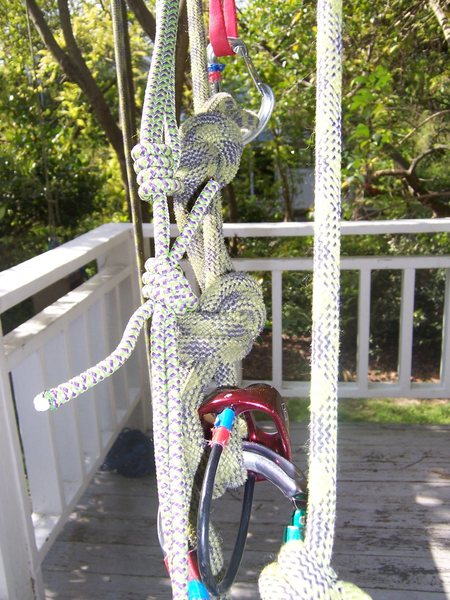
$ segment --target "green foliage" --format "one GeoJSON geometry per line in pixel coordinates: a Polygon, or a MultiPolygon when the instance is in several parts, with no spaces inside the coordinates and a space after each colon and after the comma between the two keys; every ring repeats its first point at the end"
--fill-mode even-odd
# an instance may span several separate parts
{"type": "MultiPolygon", "coordinates": [[[[338,417],[340,422],[396,423],[415,424],[450,424],[450,400],[412,400],[388,398],[386,399],[343,399],[339,400],[338,417]]],[[[303,422],[309,420],[309,401],[305,399],[288,399],[287,405],[291,422],[303,422]]]]}
{"type": "MultiPolygon", "coordinates": [[[[0,207],[0,268],[5,268],[44,251],[56,240],[61,243],[106,221],[127,219],[126,201],[117,160],[86,99],[75,84],[68,80],[31,26],[31,50],[24,3],[14,0],[0,12],[0,55],[4,57],[0,62],[0,207]]],[[[87,64],[113,111],[117,116],[117,96],[111,21],[107,5],[85,0],[71,5],[74,34],[87,64]]],[[[138,25],[133,23],[130,30],[136,67],[135,74],[140,96],[146,67],[139,63],[146,52],[146,43],[138,25]]],[[[58,42],[64,47],[55,10],[56,2],[41,3],[58,42]]]]}
{"type": "Polygon", "coordinates": [[[312,298],[312,274],[304,272],[296,273],[291,272],[284,274],[283,280],[283,333],[288,336],[310,336],[312,324],[311,320],[312,298]]]}
{"type": "MultiPolygon", "coordinates": [[[[397,218],[430,216],[430,209],[416,201],[402,178],[390,177],[377,178],[376,172],[394,167],[391,147],[396,148],[408,162],[436,144],[449,143],[448,119],[444,117],[431,120],[409,137],[417,125],[428,117],[448,107],[448,55],[442,32],[427,3],[411,3],[404,0],[397,0],[388,4],[376,0],[370,3],[352,1],[345,4],[344,99],[344,149],[343,172],[347,203],[344,209],[345,216],[397,218]]],[[[422,179],[432,179],[427,185],[429,192],[448,189],[448,163],[442,155],[432,154],[427,169],[423,163],[418,173],[422,179]],[[427,177],[428,168],[433,178],[427,177]]]]}
{"type": "MultiPolygon", "coordinates": [[[[431,120],[410,135],[420,121],[449,106],[448,54],[440,27],[426,3],[411,4],[406,0],[396,0],[390,3],[351,0],[345,4],[344,27],[344,153],[343,162],[344,216],[358,218],[371,216],[388,218],[431,215],[431,208],[417,202],[400,178],[374,179],[374,173],[393,166],[392,158],[386,150],[387,145],[397,146],[408,160],[436,145],[448,143],[448,120],[445,115],[431,120]]],[[[43,146],[48,148],[50,190],[59,203],[59,178],[70,182],[77,171],[85,171],[81,177],[87,182],[89,172],[93,177],[91,198],[78,202],[79,213],[70,217],[72,223],[88,213],[107,219],[126,218],[125,201],[116,162],[101,130],[79,88],[65,77],[32,28],[32,38],[36,68],[34,76],[23,2],[16,0],[7,3],[3,0],[4,8],[0,17],[0,48],[6,59],[0,63],[0,90],[2,176],[22,198],[33,192],[31,221],[40,223],[49,210],[43,197],[43,146]],[[5,169],[6,160],[14,169],[5,169]],[[39,97],[44,106],[39,109],[39,97]]],[[[268,132],[246,150],[235,186],[238,202],[238,218],[248,221],[279,220],[292,217],[293,173],[295,169],[313,166],[314,143],[316,3],[311,0],[263,3],[259,0],[251,0],[240,9],[240,29],[258,71],[274,90],[277,104],[268,132]]],[[[73,30],[86,62],[113,112],[118,114],[109,5],[88,0],[71,4],[73,30]]],[[[225,58],[224,86],[245,105],[257,109],[260,99],[240,58],[225,58]]],[[[430,154],[418,166],[418,176],[426,182],[428,191],[446,190],[450,185],[447,155],[444,151],[430,154]]],[[[148,54],[148,45],[137,23],[131,21],[131,39],[138,104],[142,101],[146,69],[142,59],[148,54]]],[[[54,0],[40,2],[57,40],[64,47],[54,0]]],[[[11,207],[10,191],[2,192],[0,203],[0,223],[11,207]]]]}
{"type": "MultiPolygon", "coordinates": [[[[422,153],[439,145],[450,145],[449,115],[445,113],[430,120],[415,131],[419,123],[450,107],[448,53],[443,33],[426,2],[412,4],[407,0],[396,0],[387,4],[381,0],[369,1],[351,0],[344,4],[343,128],[344,132],[343,183],[345,218],[399,218],[432,216],[439,210],[417,200],[419,194],[408,187],[402,178],[376,175],[381,171],[395,167],[391,147],[395,148],[408,164],[422,153]]],[[[289,218],[286,205],[293,190],[292,169],[312,167],[314,150],[315,72],[315,17],[316,3],[311,1],[262,3],[258,0],[250,0],[240,14],[241,34],[262,77],[274,90],[277,103],[269,131],[243,158],[243,167],[235,183],[243,221],[255,218],[254,207],[258,208],[260,220],[289,218]],[[259,169],[259,161],[254,158],[261,153],[272,162],[272,170],[259,169]],[[249,192],[254,195],[263,194],[265,203],[248,202],[249,192]],[[249,174],[263,185],[255,189],[249,182],[249,174]]],[[[443,151],[431,154],[417,165],[417,173],[427,192],[449,191],[449,152],[443,151]]],[[[257,108],[258,96],[252,88],[244,68],[238,59],[226,58],[225,87],[257,108]]],[[[450,193],[442,202],[444,207],[449,204],[450,193]]]]}
{"type": "MultiPolygon", "coordinates": [[[[23,0],[0,1],[0,268],[5,268],[47,249],[56,238],[60,243],[107,220],[127,220],[127,211],[118,162],[85,97],[74,83],[68,80],[31,26],[31,53],[23,0]]],[[[429,149],[450,144],[448,51],[440,26],[425,2],[366,0],[350,0],[345,3],[344,28],[343,119],[344,140],[343,169],[344,219],[426,217],[436,213],[436,209],[424,203],[403,177],[380,175],[399,166],[393,157],[393,149],[408,163],[423,154],[414,172],[428,193],[450,190],[449,152],[429,149]]],[[[295,169],[314,167],[314,145],[316,1],[249,0],[240,10],[240,31],[261,78],[272,86],[278,104],[268,130],[243,153],[240,172],[234,183],[239,221],[283,220],[291,218],[295,169]]],[[[117,102],[111,21],[108,4],[82,0],[70,4],[74,34],[87,63],[116,119],[117,102]]],[[[417,272],[414,349],[438,359],[442,325],[438,316],[443,300],[443,272],[417,272]]],[[[372,337],[373,362],[395,350],[399,306],[388,302],[383,291],[389,288],[398,299],[400,283],[396,272],[378,271],[372,277],[372,317],[378,326],[372,337]]],[[[449,236],[398,236],[344,237],[342,249],[344,255],[446,254],[449,236]]],[[[286,336],[309,336],[312,281],[308,273],[284,274],[283,328],[286,336]]],[[[241,256],[311,256],[311,238],[267,240],[233,240],[233,250],[241,256]]],[[[260,99],[240,58],[227,56],[223,85],[245,106],[258,110],[260,99]]],[[[357,282],[354,273],[342,273],[342,349],[350,353],[355,345],[357,310],[357,282]]],[[[130,30],[137,105],[141,106],[147,68],[148,42],[134,19],[130,30]]],[[[64,47],[55,0],[39,0],[57,41],[64,47]]],[[[270,315],[270,285],[267,277],[261,277],[270,315]]],[[[185,105],[190,98],[189,89],[185,95],[185,105]]]]}

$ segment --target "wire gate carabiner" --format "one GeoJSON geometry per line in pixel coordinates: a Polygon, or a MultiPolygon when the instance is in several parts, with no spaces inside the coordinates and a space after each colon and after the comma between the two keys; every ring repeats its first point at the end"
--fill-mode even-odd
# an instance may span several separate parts
{"type": "MultiPolygon", "coordinates": [[[[259,123],[257,127],[243,136],[243,140],[244,146],[256,139],[265,128],[272,114],[275,104],[275,97],[271,88],[261,80],[248,51],[248,47],[241,38],[228,37],[228,41],[235,54],[243,58],[250,76],[255,86],[262,97],[261,104],[258,114],[259,123]]],[[[224,67],[222,63],[218,63],[212,45],[209,44],[207,50],[209,64],[208,69],[210,76],[210,81],[213,92],[218,93],[221,88],[221,73],[224,67]]]]}

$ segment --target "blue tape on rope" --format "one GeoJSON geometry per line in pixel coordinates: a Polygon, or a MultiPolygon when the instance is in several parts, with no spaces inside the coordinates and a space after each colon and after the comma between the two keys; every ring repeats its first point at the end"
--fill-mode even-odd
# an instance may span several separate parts
{"type": "Polygon", "coordinates": [[[197,580],[192,580],[188,582],[188,596],[189,600],[209,600],[209,595],[203,583],[197,580]]]}
{"type": "Polygon", "coordinates": [[[208,65],[208,72],[210,73],[215,72],[219,72],[220,74],[224,70],[226,65],[222,63],[212,63],[208,65]]]}
{"type": "Polygon", "coordinates": [[[230,431],[231,431],[235,418],[235,414],[234,410],[230,408],[226,408],[218,415],[214,424],[215,428],[223,427],[230,431]]]}

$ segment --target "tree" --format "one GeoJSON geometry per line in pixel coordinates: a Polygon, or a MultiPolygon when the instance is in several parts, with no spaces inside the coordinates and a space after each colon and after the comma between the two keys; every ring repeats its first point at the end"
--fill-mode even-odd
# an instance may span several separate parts
{"type": "MultiPolygon", "coordinates": [[[[344,147],[343,166],[344,211],[347,218],[410,216],[443,216],[448,215],[450,182],[448,178],[449,108],[448,44],[445,37],[445,22],[438,20],[432,7],[439,0],[396,0],[387,4],[379,0],[351,0],[344,4],[344,55],[343,110],[344,147]]],[[[260,144],[249,149],[243,159],[243,168],[235,185],[238,205],[246,210],[246,199],[251,186],[249,174],[268,201],[259,203],[267,208],[260,218],[291,218],[291,202],[293,195],[292,173],[295,169],[313,166],[314,145],[315,45],[315,2],[306,0],[299,4],[275,0],[270,3],[251,0],[241,12],[241,34],[248,46],[262,78],[272,86],[277,102],[269,133],[260,144]],[[255,155],[268,157],[272,164],[271,174],[263,161],[263,169],[259,170],[255,155]]],[[[226,86],[230,80],[237,82],[236,95],[249,88],[242,67],[235,61],[225,69],[226,86]]]]}
{"type": "MultiPolygon", "coordinates": [[[[64,241],[123,212],[124,201],[116,159],[110,151],[93,112],[87,107],[78,87],[67,79],[36,36],[33,28],[27,28],[26,9],[21,1],[13,0],[0,10],[0,54],[4,60],[0,61],[0,140],[0,211],[1,267],[4,268],[45,250],[49,240],[64,241]]],[[[94,47],[88,43],[91,34],[83,21],[81,7],[74,20],[76,33],[81,40],[89,63],[97,65],[96,74],[109,103],[114,101],[111,83],[115,82],[114,65],[106,63],[99,69],[95,54],[106,54],[103,48],[111,46],[111,34],[105,19],[99,19],[94,47]]],[[[98,7],[84,7],[91,22],[98,7]]],[[[134,38],[135,51],[139,49],[134,38]]]]}
{"type": "Polygon", "coordinates": [[[49,26],[42,11],[34,0],[26,0],[27,7],[34,25],[44,43],[70,81],[77,84],[86,96],[94,113],[106,136],[117,156],[123,181],[127,185],[125,161],[121,131],[117,125],[110,108],[102,91],[87,65],[86,61],[74,36],[68,3],[68,0],[57,0],[59,21],[65,44],[65,49],[58,43],[49,26]]]}
{"type": "MultiPolygon", "coordinates": [[[[127,189],[126,167],[121,130],[116,122],[114,111],[110,106],[101,86],[89,66],[81,48],[75,37],[68,0],[57,0],[57,12],[59,25],[64,43],[57,40],[49,23],[52,19],[52,11],[46,16],[35,0],[25,0],[33,23],[43,42],[69,81],[76,84],[81,90],[85,96],[95,117],[102,128],[107,139],[116,153],[125,189],[127,189]]],[[[130,0],[129,5],[147,35],[154,41],[155,31],[155,20],[142,0],[130,0]]],[[[180,27],[178,58],[179,65],[177,82],[178,96],[178,106],[180,106],[181,90],[185,76],[185,67],[187,52],[187,36],[186,27],[180,27]]],[[[180,17],[183,23],[186,19],[185,2],[180,9],[180,17]]],[[[107,16],[109,22],[109,13],[102,8],[103,16],[107,16]]],[[[128,53],[127,60],[131,67],[131,59],[128,53]]],[[[129,86],[133,90],[133,84],[130,79],[129,86]]]]}
{"type": "Polygon", "coordinates": [[[440,26],[426,2],[421,1],[413,3],[398,0],[388,5],[380,2],[364,3],[350,3],[351,17],[347,22],[346,41],[344,117],[344,137],[346,144],[344,159],[345,186],[349,207],[355,218],[379,215],[392,216],[448,216],[450,212],[450,182],[447,170],[449,138],[448,49],[440,26]]]}

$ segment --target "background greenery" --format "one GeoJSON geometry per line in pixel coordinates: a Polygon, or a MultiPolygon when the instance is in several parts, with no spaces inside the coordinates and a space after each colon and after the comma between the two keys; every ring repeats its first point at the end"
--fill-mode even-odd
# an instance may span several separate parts
{"type": "MultiPolygon", "coordinates": [[[[123,185],[123,154],[121,150],[110,9],[108,2],[91,0],[0,0],[0,269],[4,269],[107,221],[128,220],[129,208],[123,185]]],[[[450,90],[448,10],[443,0],[345,0],[344,9],[343,175],[343,219],[384,219],[450,216],[450,90]]],[[[234,221],[274,221],[312,218],[311,208],[299,209],[294,205],[297,170],[314,168],[315,59],[315,2],[311,0],[248,0],[239,10],[240,31],[262,78],[272,86],[278,103],[267,131],[244,151],[239,175],[225,193],[225,218],[234,221]]],[[[443,302],[444,272],[418,272],[414,338],[415,374],[420,379],[435,374],[440,355],[441,320],[438,314],[443,302]]],[[[310,275],[303,273],[284,276],[285,377],[308,378],[311,287],[310,275]]],[[[399,277],[394,271],[373,272],[373,320],[378,328],[372,332],[371,369],[386,372],[395,358],[398,329],[399,277]],[[381,292],[388,288],[393,292],[389,299],[381,292]]],[[[127,0],[136,122],[139,118],[154,33],[153,1],[127,0]]],[[[447,235],[396,236],[343,238],[344,255],[416,254],[447,253],[447,235]]],[[[353,377],[357,300],[355,273],[342,274],[342,377],[353,377]]],[[[233,240],[230,251],[241,256],[302,256],[311,254],[311,239],[233,240]]],[[[225,58],[224,86],[244,105],[256,108],[259,99],[239,58],[225,58]]],[[[177,59],[177,104],[181,120],[190,113],[190,77],[186,43],[184,3],[180,9],[179,55],[177,59]]],[[[270,317],[259,348],[270,346],[270,317]]],[[[270,289],[267,281],[262,278],[270,315],[270,289]]]]}
{"type": "MultiPolygon", "coordinates": [[[[450,400],[419,400],[388,398],[382,399],[340,399],[338,418],[340,422],[402,423],[407,424],[450,424],[450,400]]],[[[309,401],[305,399],[290,399],[287,403],[291,422],[301,422],[309,420],[309,401]]]]}

